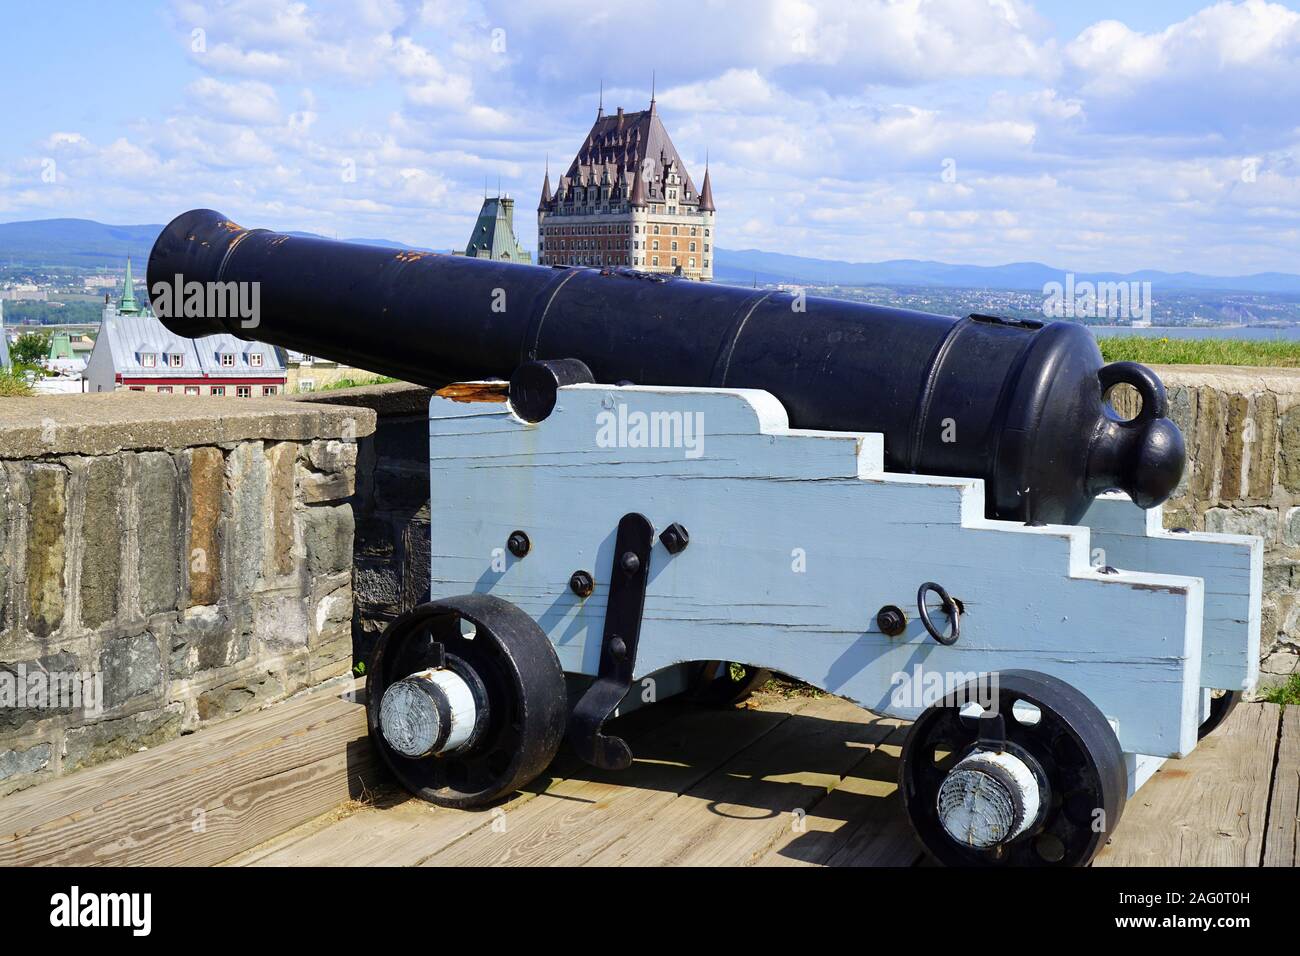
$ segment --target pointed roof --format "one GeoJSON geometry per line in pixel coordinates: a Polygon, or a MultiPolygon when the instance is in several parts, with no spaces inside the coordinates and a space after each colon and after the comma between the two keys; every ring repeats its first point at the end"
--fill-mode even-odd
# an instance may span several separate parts
{"type": "Polygon", "coordinates": [[[699,211],[716,211],[712,196],[710,174],[707,164],[699,200],[699,211]]]}
{"type": "Polygon", "coordinates": [[[647,205],[645,195],[645,190],[640,170],[641,169],[637,168],[634,175],[633,185],[629,197],[629,204],[634,207],[644,207],[647,205]]]}
{"type": "Polygon", "coordinates": [[[532,262],[531,254],[519,243],[514,230],[513,215],[513,200],[506,197],[491,197],[485,199],[465,251],[465,256],[528,263],[532,262]]]}
{"type": "Polygon", "coordinates": [[[613,183],[632,181],[634,193],[637,187],[633,175],[642,176],[642,203],[667,201],[664,172],[671,165],[681,178],[681,193],[672,201],[689,206],[695,205],[699,194],[652,101],[650,109],[629,113],[620,109],[613,115],[599,115],[565,174],[569,183],[581,186],[606,181],[613,183]]]}
{"type": "Polygon", "coordinates": [[[131,260],[128,255],[126,266],[123,295],[119,303],[118,312],[124,315],[138,315],[141,311],[137,304],[134,294],[131,260]]]}
{"type": "Polygon", "coordinates": [[[546,208],[550,205],[552,200],[549,179],[549,166],[547,166],[541,195],[538,209],[541,210],[546,208]]]}

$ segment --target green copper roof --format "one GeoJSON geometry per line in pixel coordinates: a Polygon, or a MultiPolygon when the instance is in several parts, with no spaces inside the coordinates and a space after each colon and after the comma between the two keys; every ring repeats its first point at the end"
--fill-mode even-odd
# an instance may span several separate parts
{"type": "Polygon", "coordinates": [[[50,348],[47,359],[71,359],[75,358],[73,351],[69,334],[65,332],[57,332],[52,336],[50,348]]]}
{"type": "Polygon", "coordinates": [[[532,256],[519,242],[514,231],[513,220],[514,201],[508,198],[494,197],[485,199],[465,251],[466,256],[526,263],[532,263],[532,256]]]}
{"type": "Polygon", "coordinates": [[[125,315],[136,315],[141,313],[134,296],[132,269],[129,255],[127,259],[123,294],[119,304],[119,313],[125,315]]]}

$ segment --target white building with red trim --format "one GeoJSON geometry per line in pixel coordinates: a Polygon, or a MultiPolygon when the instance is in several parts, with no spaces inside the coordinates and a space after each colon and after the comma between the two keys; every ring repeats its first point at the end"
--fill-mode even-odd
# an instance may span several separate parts
{"type": "Polygon", "coordinates": [[[85,392],[126,390],[217,397],[264,397],[284,393],[287,369],[273,346],[222,334],[190,339],[174,335],[148,309],[137,306],[132,286],[129,261],[125,289],[117,306],[106,300],[100,330],[84,372],[85,392]]]}

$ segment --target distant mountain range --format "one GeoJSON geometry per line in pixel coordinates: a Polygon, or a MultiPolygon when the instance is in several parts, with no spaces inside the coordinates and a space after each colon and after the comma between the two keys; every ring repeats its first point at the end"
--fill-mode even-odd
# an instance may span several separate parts
{"type": "MultiPolygon", "coordinates": [[[[752,250],[716,249],[714,270],[717,281],[746,285],[756,281],[762,283],[830,284],[853,286],[878,285],[1042,291],[1046,283],[1063,281],[1064,270],[1037,262],[1020,262],[997,266],[979,266],[906,259],[861,264],[752,250]]],[[[83,268],[119,268],[128,254],[138,263],[144,263],[162,225],[108,225],[85,219],[48,219],[0,224],[0,265],[47,266],[75,266],[83,268]]],[[[1150,281],[1158,291],[1232,291],[1300,295],[1300,275],[1270,272],[1241,276],[1213,276],[1187,272],[1171,273],[1151,270],[1128,273],[1076,273],[1074,281],[1150,281]]],[[[394,248],[413,248],[391,240],[358,238],[344,240],[394,248]]]]}

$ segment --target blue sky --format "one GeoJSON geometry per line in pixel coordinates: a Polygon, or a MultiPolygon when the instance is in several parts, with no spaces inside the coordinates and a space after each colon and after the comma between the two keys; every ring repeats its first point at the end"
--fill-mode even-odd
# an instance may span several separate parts
{"type": "Polygon", "coordinates": [[[1300,272],[1300,14],[1294,6],[1263,2],[1026,3],[1021,0],[671,0],[575,4],[570,0],[185,0],[109,3],[86,0],[0,0],[0,123],[0,221],[73,215],[116,223],[162,222],[193,206],[212,206],[249,225],[391,239],[441,248],[464,244],[487,181],[520,199],[520,238],[535,247],[535,205],[547,153],[553,168],[567,166],[594,116],[597,86],[604,80],[606,107],[644,108],[655,70],[659,105],[677,147],[695,174],[710,156],[721,246],[865,261],[905,257],[986,264],[1032,259],[1078,270],[1155,268],[1232,274],[1271,270],[1300,272]]]}

